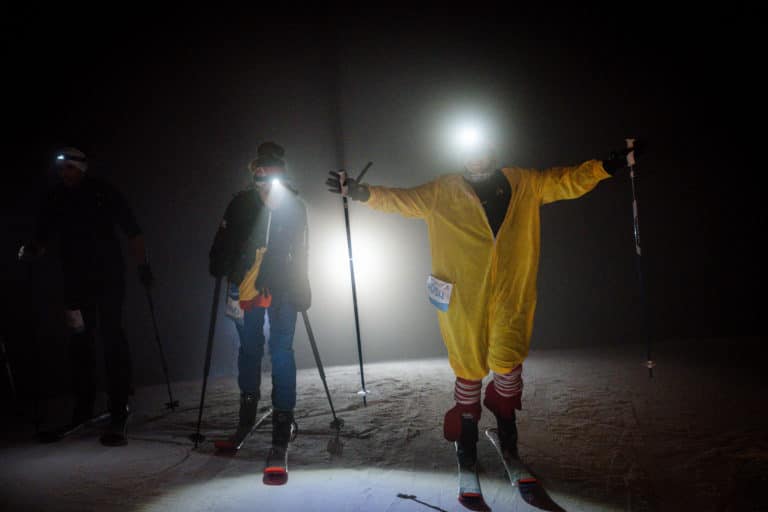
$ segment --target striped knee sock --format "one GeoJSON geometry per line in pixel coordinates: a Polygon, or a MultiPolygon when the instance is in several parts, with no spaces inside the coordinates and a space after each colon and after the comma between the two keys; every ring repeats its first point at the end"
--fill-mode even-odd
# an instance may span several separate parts
{"type": "Polygon", "coordinates": [[[466,405],[480,404],[481,395],[482,380],[468,380],[458,377],[457,377],[455,382],[454,393],[454,397],[457,404],[466,405]]]}
{"type": "Polygon", "coordinates": [[[523,387],[522,374],[522,363],[506,374],[498,374],[494,372],[493,377],[494,386],[497,393],[502,397],[509,398],[521,395],[523,387]]]}

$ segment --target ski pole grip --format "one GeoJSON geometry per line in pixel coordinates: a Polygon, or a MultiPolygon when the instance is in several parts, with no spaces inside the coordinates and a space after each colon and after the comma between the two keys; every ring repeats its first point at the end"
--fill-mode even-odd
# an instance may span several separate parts
{"type": "Polygon", "coordinates": [[[627,163],[630,167],[635,165],[636,163],[634,156],[635,138],[627,138],[625,139],[628,151],[627,156],[627,163]]]}
{"type": "Polygon", "coordinates": [[[339,182],[341,195],[345,197],[348,195],[349,189],[347,182],[347,172],[342,170],[338,172],[339,176],[339,182]]]}

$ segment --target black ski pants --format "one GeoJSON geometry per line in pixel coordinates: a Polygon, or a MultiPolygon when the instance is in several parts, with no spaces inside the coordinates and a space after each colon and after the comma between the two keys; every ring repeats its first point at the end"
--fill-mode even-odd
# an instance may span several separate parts
{"type": "Polygon", "coordinates": [[[65,278],[67,289],[67,316],[83,320],[79,324],[70,322],[71,335],[70,342],[71,367],[75,397],[75,419],[82,419],[92,415],[97,390],[96,373],[95,341],[97,336],[102,343],[110,411],[113,415],[123,414],[132,388],[132,369],[130,348],[123,329],[122,320],[125,292],[125,286],[122,268],[111,272],[89,273],[68,273],[65,278]]]}

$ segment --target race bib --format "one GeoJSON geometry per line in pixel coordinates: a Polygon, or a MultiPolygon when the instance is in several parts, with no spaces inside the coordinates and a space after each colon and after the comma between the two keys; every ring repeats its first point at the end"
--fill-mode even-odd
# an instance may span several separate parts
{"type": "Polygon", "coordinates": [[[225,308],[225,315],[231,319],[237,324],[242,326],[244,321],[244,312],[239,303],[239,290],[237,285],[231,284],[228,291],[225,308]]]}
{"type": "Polygon", "coordinates": [[[431,275],[427,279],[427,289],[429,300],[439,311],[448,311],[453,284],[441,280],[431,275]]]}

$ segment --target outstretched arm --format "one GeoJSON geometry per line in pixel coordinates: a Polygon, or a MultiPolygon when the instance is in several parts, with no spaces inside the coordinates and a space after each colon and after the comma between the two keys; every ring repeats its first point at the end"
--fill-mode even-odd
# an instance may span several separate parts
{"type": "Polygon", "coordinates": [[[398,213],[407,217],[425,218],[432,210],[437,200],[437,182],[431,182],[412,188],[391,188],[379,186],[370,186],[366,184],[359,184],[351,178],[340,180],[340,172],[330,171],[330,177],[326,181],[329,191],[347,196],[355,200],[363,202],[373,209],[390,213],[398,213]]]}
{"type": "Polygon", "coordinates": [[[633,139],[626,139],[627,147],[617,151],[612,151],[607,158],[600,160],[590,160],[577,166],[569,167],[557,167],[545,170],[537,175],[538,189],[543,204],[559,200],[577,198],[592,190],[601,180],[611,177],[616,173],[633,165],[637,156],[645,151],[646,145],[633,139]]]}
{"type": "Polygon", "coordinates": [[[560,200],[573,199],[580,197],[595,188],[599,182],[611,176],[604,168],[602,162],[595,160],[590,160],[576,166],[555,167],[539,172],[537,176],[537,189],[541,198],[541,203],[545,204],[560,200]]]}

